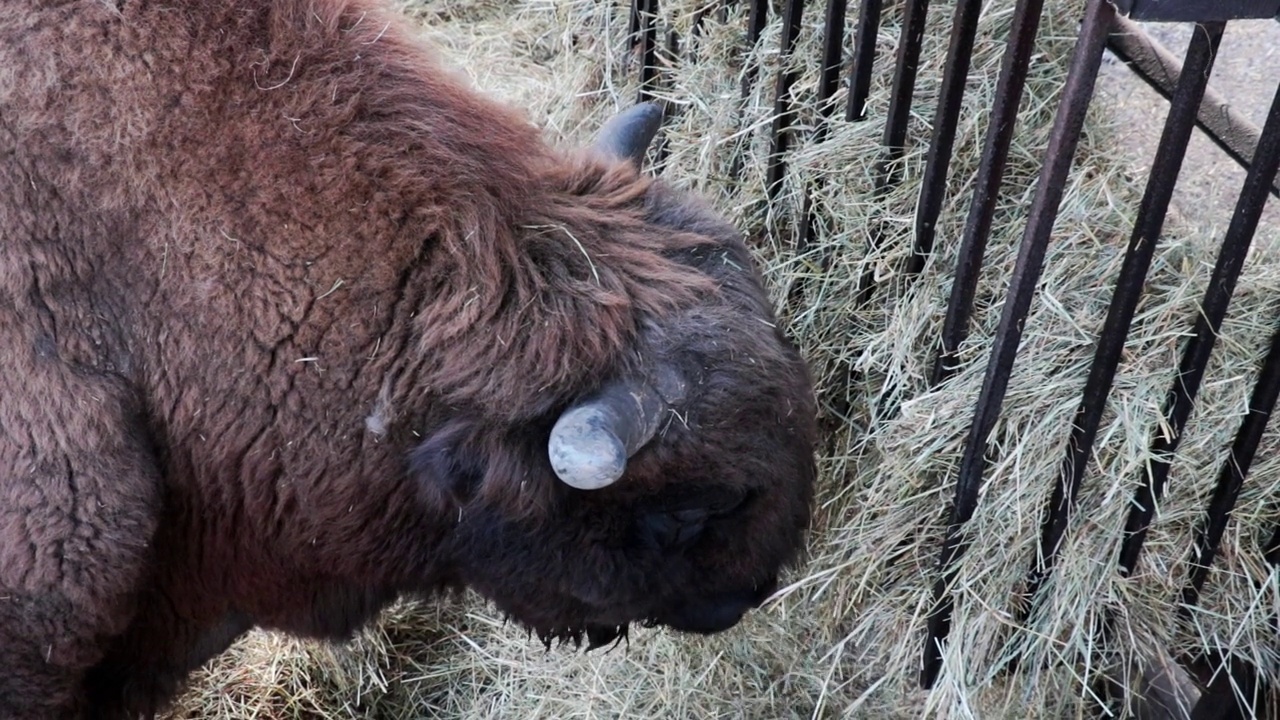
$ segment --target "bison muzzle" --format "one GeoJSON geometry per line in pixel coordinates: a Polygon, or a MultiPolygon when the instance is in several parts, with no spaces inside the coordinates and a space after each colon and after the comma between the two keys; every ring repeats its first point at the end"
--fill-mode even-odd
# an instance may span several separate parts
{"type": "Polygon", "coordinates": [[[735,228],[696,199],[642,173],[639,163],[661,118],[652,105],[633,107],[606,124],[593,148],[553,148],[520,113],[480,96],[433,59],[403,19],[367,0],[17,0],[0,13],[0,458],[0,718],[135,717],[160,711],[191,672],[253,626],[322,638],[346,638],[396,598],[473,588],[546,642],[610,643],[636,623],[704,634],[729,628],[773,591],[780,572],[801,554],[814,483],[815,403],[806,365],[780,330],[752,258],[735,228]]]}

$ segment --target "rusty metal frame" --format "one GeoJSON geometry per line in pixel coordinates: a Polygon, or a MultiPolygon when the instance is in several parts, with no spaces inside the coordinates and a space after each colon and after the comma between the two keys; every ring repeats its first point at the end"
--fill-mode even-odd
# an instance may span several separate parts
{"type": "Polygon", "coordinates": [[[1121,573],[1130,574],[1136,565],[1146,533],[1167,480],[1171,457],[1177,448],[1233,292],[1280,163],[1280,93],[1269,113],[1254,160],[1250,167],[1202,302],[1193,336],[1185,348],[1179,371],[1169,392],[1162,426],[1151,441],[1151,457],[1145,481],[1139,488],[1127,520],[1119,561],[1121,573]]]}
{"type": "MultiPolygon", "coordinates": [[[[826,137],[833,109],[830,100],[837,90],[841,67],[844,26],[847,9],[847,0],[828,0],[824,22],[822,63],[820,69],[818,88],[818,108],[821,118],[814,130],[814,143],[820,142],[826,137]]],[[[812,243],[818,220],[813,208],[813,189],[810,183],[806,182],[802,204],[798,249],[802,254],[812,243]]]]}
{"type": "Polygon", "coordinates": [[[850,68],[846,113],[846,119],[852,121],[861,121],[867,118],[866,104],[869,96],[872,73],[874,67],[876,42],[883,9],[883,0],[862,0],[859,11],[857,28],[854,41],[854,53],[850,68]]]}
{"type": "Polygon", "coordinates": [[[940,340],[940,347],[931,378],[935,386],[954,373],[959,348],[966,336],[982,264],[1016,124],[1016,115],[1022,96],[1043,8],[1043,0],[1017,0],[995,95],[998,100],[992,110],[969,211],[960,245],[955,273],[940,340]]]}
{"type": "Polygon", "coordinates": [[[657,30],[658,0],[634,0],[630,16],[632,28],[631,36],[634,42],[639,45],[640,61],[640,85],[637,101],[644,102],[652,100],[658,71],[657,54],[657,30]]]}
{"type": "Polygon", "coordinates": [[[922,686],[931,687],[942,667],[942,647],[950,631],[953,605],[952,589],[958,573],[957,562],[968,546],[962,531],[976,510],[987,457],[989,437],[999,415],[1027,315],[1040,276],[1050,238],[1102,59],[1106,37],[1116,10],[1109,0],[1089,0],[1071,63],[1032,202],[1029,219],[1022,238],[960,468],[939,563],[939,577],[934,587],[921,676],[922,686]]]}
{"type": "MultiPolygon", "coordinates": [[[[1027,599],[1032,602],[1054,565],[1058,550],[1066,531],[1084,473],[1089,464],[1095,439],[1148,271],[1161,236],[1164,222],[1193,129],[1195,110],[1202,100],[1225,26],[1224,22],[1199,25],[1188,48],[1183,73],[1174,95],[1108,311],[1072,427],[1072,432],[1043,524],[1039,551],[1029,575],[1026,590],[1027,599]]],[[[1026,619],[1032,605],[1029,601],[1024,607],[1022,619],[1026,619]]]]}
{"type": "Polygon", "coordinates": [[[930,140],[915,221],[915,245],[906,269],[907,274],[914,275],[922,270],[928,257],[932,253],[936,223],[942,209],[951,159],[976,36],[978,22],[982,4],[981,0],[957,0],[952,21],[952,29],[939,100],[933,121],[933,134],[930,140]]]}
{"type": "Polygon", "coordinates": [[[790,130],[793,120],[790,93],[799,72],[786,66],[794,52],[796,42],[801,29],[805,0],[787,0],[783,15],[783,32],[781,40],[781,53],[784,66],[778,74],[775,86],[773,120],[771,130],[771,146],[766,165],[766,189],[771,199],[775,198],[781,186],[786,167],[785,156],[791,136],[790,130]]]}

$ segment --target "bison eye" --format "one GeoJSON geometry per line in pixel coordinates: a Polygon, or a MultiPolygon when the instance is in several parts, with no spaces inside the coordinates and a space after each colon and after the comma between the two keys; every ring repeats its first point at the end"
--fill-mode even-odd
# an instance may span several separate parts
{"type": "Polygon", "coordinates": [[[722,494],[713,501],[708,503],[706,507],[713,517],[725,517],[736,512],[748,503],[754,495],[754,491],[736,489],[722,494]]]}
{"type": "Polygon", "coordinates": [[[683,549],[692,543],[702,532],[711,513],[705,509],[685,509],[666,512],[656,512],[643,515],[641,521],[641,537],[644,544],[654,550],[671,551],[683,549]]]}
{"type": "Polygon", "coordinates": [[[683,489],[667,492],[646,502],[646,510],[639,515],[638,528],[641,541],[645,546],[657,551],[670,552],[682,550],[692,544],[703,532],[708,522],[729,516],[740,510],[751,498],[752,492],[739,488],[713,487],[704,487],[695,490],[683,489]]]}
{"type": "Polygon", "coordinates": [[[696,483],[693,489],[683,488],[670,490],[647,503],[646,507],[653,512],[678,513],[682,511],[698,511],[710,516],[719,517],[734,513],[748,501],[753,493],[747,489],[732,487],[717,486],[697,488],[696,483]]]}

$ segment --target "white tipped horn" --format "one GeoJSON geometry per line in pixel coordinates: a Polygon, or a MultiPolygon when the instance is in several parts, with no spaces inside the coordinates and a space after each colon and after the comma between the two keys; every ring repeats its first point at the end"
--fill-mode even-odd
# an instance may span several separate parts
{"type": "Polygon", "coordinates": [[[667,406],[660,394],[647,384],[635,382],[615,382],[564,412],[552,430],[548,445],[549,459],[558,477],[569,486],[583,490],[594,490],[606,487],[617,481],[625,471],[628,458],[651,440],[656,433],[667,406]]]}

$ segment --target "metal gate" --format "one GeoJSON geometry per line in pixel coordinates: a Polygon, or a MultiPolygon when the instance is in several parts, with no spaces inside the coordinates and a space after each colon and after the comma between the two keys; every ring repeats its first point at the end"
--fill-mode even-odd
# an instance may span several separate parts
{"type": "MultiPolygon", "coordinates": [[[[990,436],[1002,404],[1069,171],[1107,47],[1170,101],[1163,132],[1079,403],[1049,505],[1044,508],[1038,552],[1027,560],[1025,586],[1015,589],[1020,623],[1034,612],[1067,530],[1123,349],[1161,233],[1190,138],[1196,126],[1248,172],[1218,254],[1192,337],[1184,344],[1178,373],[1167,393],[1161,425],[1149,440],[1153,457],[1132,501],[1118,553],[1120,572],[1127,577],[1140,561],[1144,539],[1167,481],[1170,455],[1177,449],[1268,195],[1278,195],[1276,176],[1280,160],[1280,94],[1259,132],[1206,86],[1228,20],[1277,17],[1280,0],[1087,0],[1069,71],[1023,234],[950,503],[923,651],[920,681],[927,688],[937,679],[950,629],[958,559],[966,550],[963,531],[979,502],[990,436]],[[1196,30],[1181,63],[1142,32],[1131,20],[1193,23],[1196,30]]],[[[1044,0],[1017,0],[984,143],[931,382],[940,383],[956,369],[957,351],[966,335],[1044,0]]],[[[902,261],[907,275],[919,273],[932,251],[981,10],[981,0],[956,0],[946,63],[914,219],[914,248],[902,261]]],[[[1184,612],[1196,604],[1280,389],[1280,332],[1276,333],[1260,372],[1251,399],[1187,559],[1189,580],[1177,600],[1184,612]]],[[[844,121],[864,121],[884,0],[860,0],[851,58],[843,56],[847,0],[826,0],[817,98],[824,113],[834,112],[829,101],[843,80],[848,90],[844,121]]],[[[903,30],[898,42],[876,186],[879,190],[901,182],[898,166],[908,140],[908,124],[929,3],[925,0],[903,0],[903,30]]],[[[1228,669],[1202,695],[1192,717],[1262,716],[1267,710],[1257,671],[1235,658],[1181,658],[1186,667],[1221,664],[1228,669]]],[[[632,0],[630,33],[641,60],[641,100],[650,99],[659,80],[659,64],[678,60],[681,38],[657,30],[658,0],[632,0]]],[[[793,115],[788,99],[797,73],[784,69],[775,76],[766,183],[772,194],[784,176],[793,115]]],[[[794,53],[808,2],[751,0],[747,14],[747,42],[756,44],[771,12],[781,13],[781,56],[794,53]]],[[[802,249],[813,236],[814,210],[806,195],[797,240],[802,249]]],[[[1272,567],[1280,565],[1280,530],[1261,551],[1272,567]]],[[[725,13],[732,0],[707,5],[693,20],[695,36],[706,13],[725,13]]],[[[856,287],[861,302],[875,297],[875,279],[868,273],[856,287]]],[[[748,68],[743,87],[767,79],[748,68]]],[[[1105,622],[1098,632],[1103,643],[1111,629],[1105,622]]]]}

